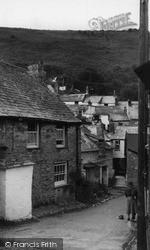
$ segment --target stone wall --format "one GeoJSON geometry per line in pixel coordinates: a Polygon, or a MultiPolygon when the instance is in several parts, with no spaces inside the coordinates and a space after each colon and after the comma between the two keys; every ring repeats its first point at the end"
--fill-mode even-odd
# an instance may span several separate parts
{"type": "Polygon", "coordinates": [[[126,177],[127,182],[131,182],[130,181],[134,183],[135,186],[138,186],[138,155],[135,153],[129,150],[127,152],[127,162],[126,177]]]}
{"type": "Polygon", "coordinates": [[[108,178],[113,178],[114,176],[113,161],[113,149],[111,150],[105,150],[106,154],[106,164],[108,167],[109,171],[108,174],[109,172],[108,178]]]}
{"type": "MultiPolygon", "coordinates": [[[[40,122],[39,124],[40,130],[39,143],[39,147],[32,149],[27,148],[27,128],[28,124],[27,120],[19,120],[7,120],[5,126],[5,130],[2,134],[3,134],[3,142],[7,147],[5,158],[3,155],[0,160],[0,166],[3,167],[5,162],[5,167],[10,168],[17,164],[24,165],[22,164],[28,161],[35,163],[33,171],[33,175],[32,196],[33,206],[37,206],[43,204],[47,204],[53,201],[70,198],[74,198],[74,193],[72,194],[69,187],[70,180],[69,175],[70,172],[76,170],[77,163],[76,136],[76,129],[75,125],[67,125],[67,142],[65,148],[56,148],[56,131],[55,133],[56,123],[40,122]],[[56,188],[54,186],[54,173],[53,166],[55,162],[67,161],[68,176],[67,177],[67,185],[56,188]]],[[[80,129],[78,132],[78,163],[79,169],[81,162],[81,142],[80,129]]],[[[0,138],[2,136],[0,132],[0,138]]]]}

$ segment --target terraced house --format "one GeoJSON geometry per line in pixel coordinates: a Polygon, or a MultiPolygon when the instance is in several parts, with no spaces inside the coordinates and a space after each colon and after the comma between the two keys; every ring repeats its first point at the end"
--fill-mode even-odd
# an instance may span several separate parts
{"type": "Polygon", "coordinates": [[[80,122],[63,102],[59,99],[57,95],[52,93],[41,79],[29,75],[25,70],[1,61],[0,62],[0,215],[1,219],[10,220],[16,220],[24,218],[30,218],[32,215],[32,208],[41,205],[50,203],[59,199],[65,200],[70,198],[74,199],[74,194],[70,190],[70,179],[69,175],[71,171],[75,171],[80,169],[81,144],[80,133],[80,122]]]}

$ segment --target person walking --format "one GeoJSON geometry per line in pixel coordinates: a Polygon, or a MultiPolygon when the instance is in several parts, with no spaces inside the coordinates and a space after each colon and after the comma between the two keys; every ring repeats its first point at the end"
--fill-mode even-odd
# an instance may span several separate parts
{"type": "Polygon", "coordinates": [[[128,221],[133,220],[131,221],[135,221],[135,219],[137,212],[137,206],[138,192],[136,188],[134,187],[133,182],[129,182],[127,188],[125,190],[125,195],[127,199],[127,211],[128,221]],[[132,216],[131,218],[129,217],[132,216]]]}

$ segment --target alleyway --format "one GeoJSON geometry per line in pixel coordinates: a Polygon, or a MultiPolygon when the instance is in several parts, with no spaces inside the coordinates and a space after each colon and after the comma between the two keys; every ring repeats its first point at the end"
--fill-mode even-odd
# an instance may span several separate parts
{"type": "Polygon", "coordinates": [[[126,200],[124,196],[117,198],[109,201],[96,207],[92,207],[81,211],[64,214],[53,217],[42,218],[39,222],[25,223],[27,224],[20,225],[13,227],[11,226],[0,229],[0,235],[7,237],[41,237],[62,237],[64,242],[64,250],[116,250],[121,250],[123,244],[130,232],[127,223],[125,211],[126,211],[126,200]],[[125,216],[125,220],[120,220],[116,217],[122,214],[125,216]]]}

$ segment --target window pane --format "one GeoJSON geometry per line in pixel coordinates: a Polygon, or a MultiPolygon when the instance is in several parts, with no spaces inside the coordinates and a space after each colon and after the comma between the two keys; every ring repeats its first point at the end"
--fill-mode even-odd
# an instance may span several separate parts
{"type": "Polygon", "coordinates": [[[37,145],[37,132],[30,132],[29,130],[28,135],[28,143],[30,144],[37,145]]]}
{"type": "Polygon", "coordinates": [[[64,137],[65,130],[64,129],[66,128],[63,127],[61,128],[56,128],[56,145],[60,146],[64,146],[65,144],[65,135],[64,137]]]}
{"type": "Polygon", "coordinates": [[[57,140],[63,140],[63,129],[58,129],[56,130],[57,140]]]}
{"type": "Polygon", "coordinates": [[[64,181],[65,184],[65,179],[67,178],[65,178],[67,174],[66,169],[66,164],[62,163],[63,164],[58,163],[60,164],[55,164],[54,167],[54,182],[59,184],[60,181],[62,185],[64,181]]]}
{"type": "Polygon", "coordinates": [[[28,134],[27,142],[27,146],[32,147],[37,147],[38,145],[38,140],[39,136],[38,131],[38,127],[36,123],[37,122],[28,122],[28,130],[27,134],[28,134]]]}
{"type": "Polygon", "coordinates": [[[57,145],[63,145],[63,140],[57,140],[57,145]]]}
{"type": "Polygon", "coordinates": [[[36,122],[29,121],[28,124],[28,131],[37,131],[37,126],[36,122]]]}

